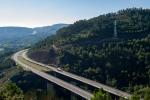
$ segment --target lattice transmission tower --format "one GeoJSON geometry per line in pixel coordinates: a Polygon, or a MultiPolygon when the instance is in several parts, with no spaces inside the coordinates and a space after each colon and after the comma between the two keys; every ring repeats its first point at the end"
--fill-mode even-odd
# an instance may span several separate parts
{"type": "Polygon", "coordinates": [[[114,24],[114,38],[117,38],[118,37],[117,30],[117,26],[116,28],[117,24],[117,21],[115,19],[114,24]]]}

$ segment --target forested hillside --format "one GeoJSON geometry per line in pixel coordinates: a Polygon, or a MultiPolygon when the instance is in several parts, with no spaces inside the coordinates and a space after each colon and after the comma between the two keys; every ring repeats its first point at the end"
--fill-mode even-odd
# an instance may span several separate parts
{"type": "Polygon", "coordinates": [[[135,89],[132,87],[142,87],[149,86],[150,82],[150,34],[150,9],[134,8],[131,9],[121,10],[115,13],[104,14],[94,18],[87,20],[83,20],[76,22],[68,27],[63,28],[58,31],[57,34],[42,41],[38,43],[31,48],[29,53],[29,57],[42,62],[51,64],[55,64],[61,67],[65,70],[91,79],[96,80],[105,84],[119,88],[123,90],[133,91],[135,89]],[[114,37],[114,23],[115,19],[117,23],[117,36],[114,37]]]}

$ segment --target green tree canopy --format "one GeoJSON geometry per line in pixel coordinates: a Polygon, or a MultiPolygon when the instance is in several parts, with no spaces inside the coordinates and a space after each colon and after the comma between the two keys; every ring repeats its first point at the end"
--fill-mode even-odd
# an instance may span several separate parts
{"type": "Polygon", "coordinates": [[[17,85],[13,83],[8,83],[10,84],[7,84],[2,87],[1,86],[0,94],[0,98],[3,100],[23,100],[24,97],[23,94],[22,90],[18,87],[17,86],[17,85]]]}
{"type": "Polygon", "coordinates": [[[110,94],[109,93],[105,93],[101,90],[99,90],[99,91],[94,93],[94,97],[90,100],[112,100],[112,98],[110,94]]]}

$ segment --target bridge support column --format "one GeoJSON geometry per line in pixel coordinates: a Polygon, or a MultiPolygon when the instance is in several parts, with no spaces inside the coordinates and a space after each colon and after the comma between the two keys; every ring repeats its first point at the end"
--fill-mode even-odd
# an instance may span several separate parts
{"type": "Polygon", "coordinates": [[[53,84],[52,84],[47,81],[46,87],[47,85],[47,92],[46,90],[47,94],[46,92],[47,96],[47,100],[51,100],[55,98],[55,93],[56,95],[54,88],[53,84]]]}
{"type": "Polygon", "coordinates": [[[71,97],[70,95],[71,100],[78,100],[77,97],[77,95],[71,92],[71,97]]]}

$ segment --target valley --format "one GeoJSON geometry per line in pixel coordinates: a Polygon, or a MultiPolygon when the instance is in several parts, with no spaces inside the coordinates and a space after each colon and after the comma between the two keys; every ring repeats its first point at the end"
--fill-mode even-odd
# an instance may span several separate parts
{"type": "Polygon", "coordinates": [[[77,21],[72,24],[56,24],[49,26],[31,28],[23,27],[0,27],[0,100],[86,100],[84,99],[91,100],[150,100],[150,19],[150,9],[142,8],[129,8],[100,15],[89,19],[85,19],[77,21]]]}

